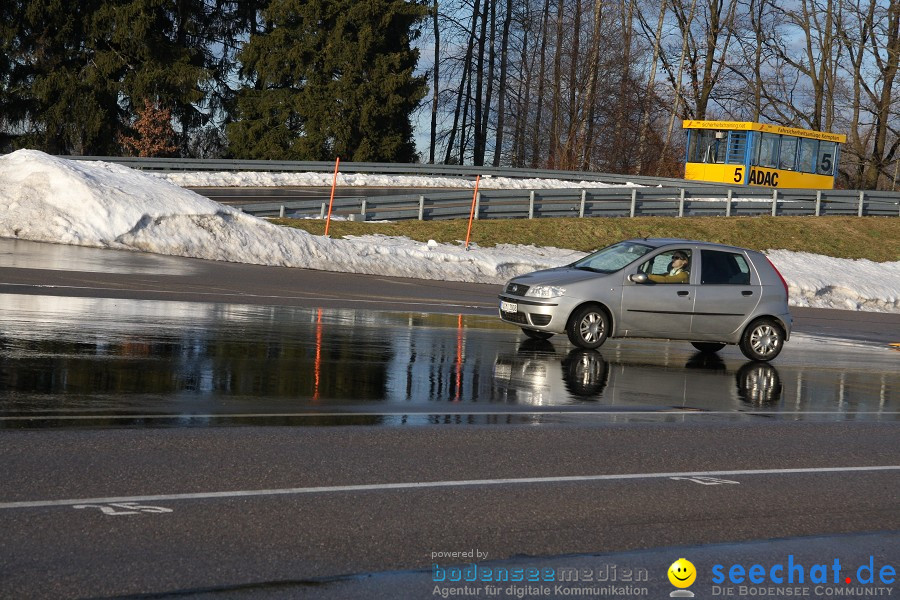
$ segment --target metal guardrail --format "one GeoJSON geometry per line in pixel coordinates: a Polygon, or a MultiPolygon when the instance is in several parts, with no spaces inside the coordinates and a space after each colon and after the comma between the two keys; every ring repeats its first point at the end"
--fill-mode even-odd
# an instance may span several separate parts
{"type": "MultiPolygon", "coordinates": [[[[478,175],[515,178],[534,178],[619,184],[612,188],[520,190],[483,189],[476,202],[476,218],[493,218],[683,216],[825,215],[900,216],[900,192],[750,188],[670,178],[570,171],[422,164],[364,163],[341,163],[341,173],[356,173],[474,178],[478,175]],[[644,187],[626,187],[627,182],[644,187]]],[[[423,194],[335,199],[333,214],[356,220],[452,219],[469,218],[473,191],[464,189],[457,191],[438,191],[423,194]]],[[[66,156],[75,160],[99,160],[121,164],[137,169],[159,171],[200,171],[333,172],[334,162],[316,162],[203,159],[180,159],[66,156]]],[[[284,200],[279,202],[232,205],[256,216],[323,217],[325,209],[320,200],[284,200]]]]}
{"type": "MultiPolygon", "coordinates": [[[[900,193],[889,197],[876,193],[833,190],[829,191],[748,189],[713,189],[696,187],[670,188],[613,188],[532,190],[480,190],[476,202],[475,218],[597,217],[667,216],[672,217],[703,216],[798,216],[807,215],[900,216],[900,193]]],[[[428,220],[469,218],[473,191],[463,190],[427,194],[335,199],[332,215],[354,220],[428,220]]],[[[324,217],[328,205],[320,200],[301,200],[289,202],[259,203],[233,206],[256,216],[267,217],[277,216],[299,218],[324,217]]]]}
{"type": "MultiPolygon", "coordinates": [[[[556,179],[568,181],[591,181],[622,185],[628,183],[649,186],[663,186],[684,185],[684,180],[673,178],[559,170],[542,170],[485,166],[479,167],[436,164],[408,163],[368,163],[340,162],[340,172],[344,174],[366,174],[459,177],[475,180],[476,176],[491,177],[556,179]]],[[[120,164],[136,169],[152,171],[203,172],[318,172],[333,173],[335,162],[210,159],[71,156],[62,156],[69,160],[101,161],[120,164]]],[[[691,182],[699,186],[721,187],[721,184],[698,182],[691,182]]]]}

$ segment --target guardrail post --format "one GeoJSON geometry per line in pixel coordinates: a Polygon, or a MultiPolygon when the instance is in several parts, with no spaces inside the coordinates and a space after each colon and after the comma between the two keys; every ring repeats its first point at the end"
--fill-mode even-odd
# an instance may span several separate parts
{"type": "Polygon", "coordinates": [[[322,203],[321,206],[320,215],[319,219],[323,219],[325,218],[326,208],[326,203],[322,203]]]}
{"type": "Polygon", "coordinates": [[[778,191],[777,189],[773,189],[772,203],[771,216],[776,216],[777,214],[777,209],[778,191]]]}
{"type": "Polygon", "coordinates": [[[727,193],[726,204],[726,217],[731,217],[731,213],[733,192],[730,188],[727,193]]]}
{"type": "Polygon", "coordinates": [[[531,190],[529,196],[529,201],[528,218],[533,220],[534,216],[534,212],[535,194],[534,190],[531,190]]]}
{"type": "Polygon", "coordinates": [[[858,216],[862,217],[864,213],[864,206],[865,192],[860,190],[859,195],[858,216]]]}
{"type": "Polygon", "coordinates": [[[285,214],[285,209],[284,205],[281,205],[279,209],[279,218],[284,218],[285,214]]]}
{"type": "Polygon", "coordinates": [[[363,199],[361,203],[361,214],[363,218],[363,220],[367,220],[364,218],[366,217],[367,201],[366,199],[363,199]]]}
{"type": "Polygon", "coordinates": [[[474,217],[475,219],[479,219],[480,206],[481,196],[481,192],[478,192],[476,196],[475,212],[474,217]]]}
{"type": "Polygon", "coordinates": [[[822,194],[821,190],[816,192],[815,215],[817,217],[821,215],[821,208],[822,194]]]}
{"type": "Polygon", "coordinates": [[[631,193],[630,216],[631,218],[635,217],[636,209],[637,188],[632,188],[631,193]]]}
{"type": "Polygon", "coordinates": [[[418,220],[422,221],[423,219],[424,221],[424,208],[425,196],[420,194],[419,199],[418,220]]]}
{"type": "Polygon", "coordinates": [[[581,192],[581,196],[579,213],[579,217],[582,218],[584,217],[586,198],[586,190],[582,189],[581,192]]]}
{"type": "Polygon", "coordinates": [[[679,203],[678,217],[684,217],[684,212],[685,194],[686,192],[684,188],[680,188],[679,203]]]}

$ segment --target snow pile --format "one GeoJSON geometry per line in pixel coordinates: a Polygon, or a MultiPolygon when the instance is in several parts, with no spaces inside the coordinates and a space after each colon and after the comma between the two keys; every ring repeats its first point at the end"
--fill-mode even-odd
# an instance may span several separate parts
{"type": "Polygon", "coordinates": [[[781,250],[770,250],[766,253],[788,282],[791,305],[824,308],[886,312],[900,311],[900,262],[878,263],[864,259],[857,260],[832,258],[814,254],[781,250]]]}
{"type": "MultiPolygon", "coordinates": [[[[334,177],[333,173],[304,172],[290,173],[246,172],[172,172],[168,173],[151,173],[155,177],[185,187],[331,187],[334,177]]],[[[476,180],[457,177],[430,177],[391,175],[348,174],[338,173],[337,187],[372,187],[423,188],[427,187],[442,188],[474,188],[476,180]]],[[[513,178],[488,176],[480,178],[479,189],[521,189],[598,188],[623,187],[617,184],[608,184],[595,181],[571,181],[551,179],[513,178]]],[[[626,183],[624,187],[635,187],[634,183],[626,183]]]]}
{"type": "Polygon", "coordinates": [[[584,254],[563,250],[508,246],[491,250],[472,248],[469,252],[458,246],[425,244],[406,239],[371,236],[347,240],[335,240],[277,226],[215,202],[163,180],[125,167],[107,163],[67,161],[35,151],[21,150],[0,158],[0,236],[49,242],[133,250],[224,261],[406,277],[495,283],[525,272],[571,261],[584,254]]]}
{"type": "Polygon", "coordinates": [[[0,158],[0,236],[78,245],[119,247],[117,238],[175,214],[186,214],[210,216],[231,214],[237,211],[196,195],[185,203],[185,193],[173,184],[147,177],[138,171],[112,163],[67,161],[37,151],[21,150],[0,158]]]}
{"type": "MultiPolygon", "coordinates": [[[[180,187],[168,180],[113,164],[62,160],[36,151],[22,150],[0,157],[0,237],[144,251],[161,254],[246,263],[417,278],[476,282],[498,284],[513,276],[534,270],[566,264],[584,255],[580,251],[507,245],[486,249],[472,245],[468,252],[459,244],[422,243],[403,238],[374,235],[335,240],[277,226],[212,201],[180,187]]],[[[772,250],[769,255],[789,283],[792,305],[859,310],[900,311],[900,262],[878,263],[830,258],[811,254],[772,250]]],[[[415,178],[401,185],[426,186],[428,178],[415,178]]]]}

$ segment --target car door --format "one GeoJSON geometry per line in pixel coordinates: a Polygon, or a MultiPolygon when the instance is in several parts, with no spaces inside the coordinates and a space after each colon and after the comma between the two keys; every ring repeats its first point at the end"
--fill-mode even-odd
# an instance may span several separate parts
{"type": "Polygon", "coordinates": [[[723,250],[701,249],[698,266],[699,284],[696,288],[696,295],[692,325],[692,333],[699,339],[724,340],[742,326],[748,314],[752,313],[760,301],[762,288],[750,267],[750,261],[743,253],[723,250]]]}
{"type": "MultiPolygon", "coordinates": [[[[691,279],[686,283],[669,283],[655,282],[635,283],[626,275],[623,285],[622,304],[620,314],[620,326],[617,331],[628,336],[681,338],[690,336],[691,321],[694,305],[694,295],[693,274],[689,272],[691,279]]],[[[667,250],[653,255],[636,269],[628,269],[628,275],[639,271],[649,275],[662,275],[669,271],[674,253],[680,252],[690,257],[693,252],[688,248],[680,248],[667,250]]]]}

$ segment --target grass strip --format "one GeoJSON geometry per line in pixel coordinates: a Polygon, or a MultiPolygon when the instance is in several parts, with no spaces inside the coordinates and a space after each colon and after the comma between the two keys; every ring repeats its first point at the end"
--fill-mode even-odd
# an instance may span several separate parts
{"type": "MultiPolygon", "coordinates": [[[[646,237],[666,237],[701,240],[738,246],[762,251],[780,249],[851,259],[867,259],[877,262],[891,262],[900,260],[900,217],[814,217],[760,216],[756,217],[692,217],[580,218],[506,219],[478,220],[473,226],[472,241],[480,247],[492,247],[499,244],[515,244],[558,247],[588,252],[624,239],[646,237]]],[[[465,240],[467,220],[445,220],[425,221],[409,220],[392,222],[366,222],[332,221],[329,232],[333,238],[378,234],[404,237],[423,242],[433,239],[438,242],[452,244],[465,240]]],[[[304,230],[315,235],[324,235],[325,221],[313,219],[270,219],[272,223],[304,230]]]]}

